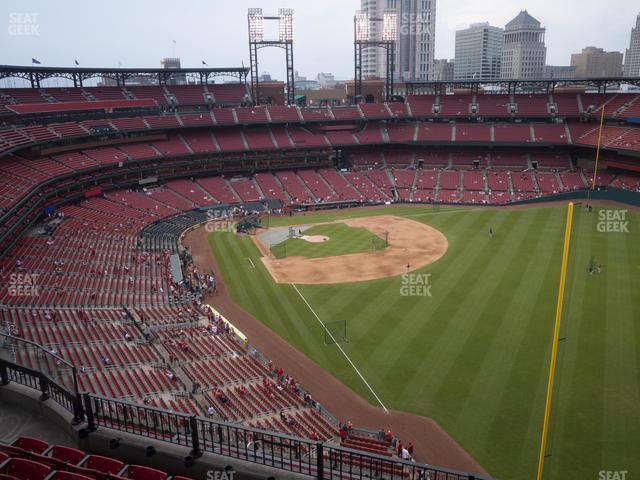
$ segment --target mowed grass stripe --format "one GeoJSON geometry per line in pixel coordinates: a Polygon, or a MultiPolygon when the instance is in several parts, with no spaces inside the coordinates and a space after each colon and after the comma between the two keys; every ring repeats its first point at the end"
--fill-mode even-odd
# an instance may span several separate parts
{"type": "MultiPolygon", "coordinates": [[[[469,381],[459,384],[443,381],[437,393],[436,401],[445,400],[447,396],[455,399],[450,412],[456,417],[468,401],[473,379],[481,375],[482,366],[498,331],[505,321],[504,312],[510,299],[519,295],[514,292],[523,280],[521,267],[528,255],[535,255],[534,244],[531,240],[540,228],[540,221],[546,218],[548,212],[540,210],[525,220],[520,218],[507,233],[501,233],[504,244],[494,250],[486,259],[486,266],[483,267],[486,277],[476,283],[474,289],[470,291],[465,301],[465,315],[469,324],[469,334],[457,357],[450,365],[448,371],[442,373],[445,379],[452,371],[465,370],[468,374],[469,381]],[[486,288],[485,281],[493,286],[492,292],[486,288]],[[478,342],[477,338],[483,338],[484,342],[478,342]],[[451,389],[452,384],[455,388],[451,389]]],[[[460,424],[459,417],[453,428],[460,424]]],[[[528,279],[533,282],[541,279],[528,279]]]]}
{"type": "MultiPolygon", "coordinates": [[[[466,375],[448,379],[446,374],[460,352],[463,342],[470,334],[474,324],[470,318],[477,304],[471,298],[482,300],[483,294],[475,296],[474,290],[478,289],[483,290],[486,286],[487,279],[482,277],[487,265],[493,261],[494,253],[506,245],[506,238],[513,238],[512,231],[516,223],[509,221],[514,212],[498,215],[493,211],[489,211],[478,215],[473,223],[475,236],[466,235],[468,246],[446,268],[446,272],[439,276],[434,275],[432,293],[434,302],[431,317],[439,326],[440,334],[433,335],[427,324],[415,334],[412,341],[407,344],[399,361],[400,365],[405,364],[415,353],[415,349],[426,349],[427,353],[421,366],[411,378],[407,378],[407,382],[402,390],[402,397],[412,397],[406,394],[415,381],[423,387],[419,391],[433,403],[435,399],[434,394],[444,382],[459,383],[466,381],[466,375]],[[492,239],[487,238],[489,225],[501,233],[492,239]],[[461,284],[468,284],[464,289],[459,288],[461,284]]],[[[445,423],[450,425],[452,420],[451,409],[447,408],[445,423]]]]}
{"type": "MultiPolygon", "coordinates": [[[[530,251],[530,259],[522,272],[521,289],[514,291],[504,316],[507,320],[494,339],[491,354],[485,358],[485,384],[480,384],[470,391],[469,396],[478,396],[479,400],[475,414],[479,411],[483,412],[482,418],[474,419],[472,409],[474,403],[467,403],[465,417],[472,428],[465,439],[474,436],[484,437],[474,452],[478,457],[490,459],[487,468],[504,478],[531,478],[535,470],[536,448],[538,444],[547,375],[545,366],[548,356],[549,335],[552,329],[554,308],[552,300],[540,302],[541,293],[551,290],[557,283],[562,247],[562,229],[564,216],[562,211],[554,210],[538,232],[535,250],[530,251]],[[535,287],[527,281],[535,277],[535,287]]],[[[466,433],[463,420],[458,427],[466,433]]]]}
{"type": "MultiPolygon", "coordinates": [[[[524,304],[519,311],[522,342],[514,342],[516,350],[512,355],[513,365],[506,371],[501,372],[506,378],[506,385],[500,395],[495,397],[495,406],[486,417],[489,423],[481,442],[470,442],[478,445],[477,456],[486,459],[486,467],[490,472],[503,478],[534,478],[536,455],[543,412],[551,330],[553,321],[554,305],[552,297],[544,297],[543,310],[533,309],[527,311],[524,304]],[[533,347],[536,341],[542,344],[542,354],[533,347]]],[[[550,292],[557,288],[559,273],[559,262],[547,261],[541,262],[543,282],[538,286],[540,292],[550,292]]],[[[551,233],[550,238],[541,233],[544,240],[538,248],[538,254],[559,260],[562,252],[562,241],[555,240],[561,233],[551,233]]],[[[495,368],[499,370],[508,357],[496,364],[495,368]]],[[[536,296],[534,301],[540,309],[540,296],[536,296]]],[[[563,214],[556,214],[562,223],[563,214]]],[[[478,408],[477,412],[485,412],[478,408]]]]}
{"type": "MultiPolygon", "coordinates": [[[[506,413],[500,410],[503,396],[512,388],[509,383],[517,356],[524,344],[531,353],[535,352],[541,362],[545,360],[546,344],[540,336],[536,337],[526,336],[527,331],[523,326],[523,316],[529,323],[534,318],[542,324],[552,325],[553,310],[549,304],[538,304],[538,296],[543,288],[545,276],[552,265],[557,265],[558,257],[541,255],[540,246],[546,235],[556,235],[561,241],[561,235],[556,232],[563,219],[555,211],[541,210],[530,224],[524,240],[515,254],[515,260],[508,260],[509,269],[502,278],[485,310],[479,316],[486,319],[497,318],[497,327],[493,335],[472,335],[469,340],[476,343],[478,338],[484,338],[484,360],[478,363],[477,372],[464,397],[468,399],[458,415],[453,430],[463,432],[465,436],[472,437],[485,434],[490,429],[496,416],[502,416],[506,413]],[[482,410],[485,414],[479,417],[478,410],[482,410]],[[520,288],[526,283],[528,288],[520,288]],[[513,288],[518,294],[512,294],[513,288]]],[[[521,430],[513,428],[515,434],[506,438],[502,435],[485,443],[482,448],[487,449],[476,454],[493,457],[502,464],[516,459],[502,457],[502,453],[512,440],[523,435],[521,430]]],[[[471,359],[479,357],[476,353],[471,359]]],[[[538,374],[544,373],[539,369],[538,374]]]]}

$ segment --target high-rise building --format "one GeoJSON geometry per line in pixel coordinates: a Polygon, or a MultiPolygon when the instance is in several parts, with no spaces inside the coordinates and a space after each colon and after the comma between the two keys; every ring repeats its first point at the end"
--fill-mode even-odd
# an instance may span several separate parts
{"type": "Polygon", "coordinates": [[[481,80],[494,80],[500,78],[501,72],[501,60],[504,32],[502,28],[490,26],[488,22],[471,24],[469,28],[456,31],[454,78],[458,80],[474,79],[481,80]]]}
{"type": "Polygon", "coordinates": [[[501,60],[501,77],[507,79],[543,79],[546,62],[545,28],[541,27],[541,23],[524,10],[505,26],[503,50],[501,60]]]}
{"type": "MultiPolygon", "coordinates": [[[[361,10],[369,14],[369,18],[382,18],[385,12],[390,13],[395,13],[397,17],[397,39],[395,47],[395,69],[394,76],[397,80],[416,81],[422,81],[432,79],[435,45],[436,0],[361,0],[361,10]]],[[[363,78],[384,78],[386,74],[385,50],[378,47],[368,47],[363,50],[362,64],[363,68],[363,78]]],[[[382,22],[372,22],[370,29],[371,39],[382,39],[382,22]]]]}
{"type": "Polygon", "coordinates": [[[640,77],[640,14],[637,15],[635,27],[632,28],[629,49],[626,50],[624,69],[624,76],[629,77],[640,77]]]}
{"type": "Polygon", "coordinates": [[[574,66],[576,70],[576,78],[614,77],[618,77],[622,75],[623,54],[620,52],[605,52],[602,48],[590,47],[585,47],[581,53],[571,55],[571,66],[574,66]]]}
{"type": "Polygon", "coordinates": [[[556,66],[546,65],[545,70],[544,78],[551,79],[576,79],[576,70],[575,66],[556,66]]]}
{"type": "Polygon", "coordinates": [[[432,79],[434,81],[450,81],[454,80],[454,61],[450,61],[446,59],[436,59],[434,63],[432,79]]]}

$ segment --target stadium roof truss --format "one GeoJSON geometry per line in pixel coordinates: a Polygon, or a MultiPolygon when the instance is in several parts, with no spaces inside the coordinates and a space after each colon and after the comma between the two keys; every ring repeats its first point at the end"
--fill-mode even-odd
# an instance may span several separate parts
{"type": "Polygon", "coordinates": [[[604,78],[578,79],[550,79],[528,80],[517,79],[509,80],[468,80],[413,82],[405,83],[405,95],[434,94],[444,94],[455,89],[468,90],[474,93],[489,93],[493,92],[498,93],[552,93],[557,88],[585,88],[602,93],[606,93],[608,89],[615,89],[622,84],[640,86],[640,77],[627,78],[617,77],[608,77],[604,78]],[[486,90],[486,87],[493,87],[493,90],[486,90]]]}
{"type": "Polygon", "coordinates": [[[173,77],[192,78],[202,84],[210,83],[210,79],[218,77],[228,77],[237,78],[239,82],[246,83],[249,73],[249,69],[244,67],[220,68],[184,68],[176,69],[154,68],[81,68],[51,67],[19,66],[0,65],[0,80],[13,77],[25,79],[30,82],[32,88],[40,88],[40,83],[49,78],[64,78],[73,82],[74,87],[82,87],[84,81],[94,78],[115,80],[117,85],[124,86],[128,80],[146,78],[154,79],[156,84],[161,85],[167,84],[173,77]]]}

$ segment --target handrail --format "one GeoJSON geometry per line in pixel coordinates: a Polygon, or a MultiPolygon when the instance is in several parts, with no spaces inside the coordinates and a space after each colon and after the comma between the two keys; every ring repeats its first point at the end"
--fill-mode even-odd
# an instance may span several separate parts
{"type": "Polygon", "coordinates": [[[489,478],[468,473],[366,452],[294,436],[172,411],[160,408],[88,393],[76,395],[43,373],[0,358],[0,386],[14,382],[42,392],[41,401],[52,399],[74,415],[74,423],[86,422],[88,431],[92,432],[99,428],[107,428],[190,448],[192,456],[198,457],[205,452],[209,452],[325,480],[337,478],[371,479],[384,477],[393,480],[438,478],[444,474],[448,480],[490,480],[489,478]]]}

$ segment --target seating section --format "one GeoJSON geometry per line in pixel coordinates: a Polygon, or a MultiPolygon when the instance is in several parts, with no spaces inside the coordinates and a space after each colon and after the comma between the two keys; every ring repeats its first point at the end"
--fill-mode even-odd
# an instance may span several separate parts
{"type": "Polygon", "coordinates": [[[115,458],[90,454],[81,450],[61,445],[51,445],[41,440],[28,437],[20,437],[10,445],[0,443],[0,478],[24,480],[101,480],[107,479],[164,480],[192,480],[186,477],[181,477],[150,467],[139,465],[129,465],[115,458]],[[24,441],[37,442],[45,447],[37,450],[31,449],[24,441]]]}

